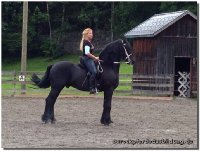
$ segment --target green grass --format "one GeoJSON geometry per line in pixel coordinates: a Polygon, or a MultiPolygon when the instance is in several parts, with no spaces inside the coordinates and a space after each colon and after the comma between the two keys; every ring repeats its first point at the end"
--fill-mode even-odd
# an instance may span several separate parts
{"type": "MultiPolygon", "coordinates": [[[[53,64],[60,61],[70,61],[74,63],[78,63],[79,61],[79,56],[77,55],[65,55],[56,59],[47,58],[43,57],[31,58],[27,60],[27,71],[38,71],[45,72],[48,65],[53,64]]],[[[3,61],[2,64],[2,71],[20,71],[20,67],[21,67],[20,61],[15,61],[17,60],[13,61],[3,61]]],[[[41,90],[41,89],[32,89],[33,85],[29,84],[27,84],[27,94],[32,94],[34,93],[38,95],[46,95],[48,94],[50,89],[41,90]]],[[[70,87],[69,89],[65,89],[60,93],[62,94],[69,95],[88,95],[88,92],[86,92],[80,91],[70,87]]],[[[120,74],[132,74],[133,70],[133,66],[125,64],[126,63],[121,63],[120,68],[120,74]]],[[[3,95],[7,95],[8,94],[7,90],[9,90],[9,94],[12,93],[13,93],[14,87],[15,86],[11,83],[3,83],[2,86],[2,93],[3,95]]],[[[2,81],[7,80],[13,80],[13,75],[7,76],[9,75],[5,75],[1,77],[2,79],[2,81]]],[[[131,87],[129,86],[120,86],[115,90],[131,90],[131,87]]],[[[126,77],[122,76],[120,79],[120,80],[125,81],[130,81],[131,79],[130,77],[126,77]]],[[[20,84],[17,84],[16,86],[17,94],[20,94],[20,88],[21,88],[20,84]]],[[[15,80],[18,80],[18,76],[16,77],[17,79],[15,80]]],[[[26,77],[29,79],[30,79],[30,77],[26,77]]]]}
{"type": "MultiPolygon", "coordinates": [[[[51,64],[53,64],[59,61],[71,61],[75,63],[78,63],[79,61],[79,56],[75,55],[65,55],[63,56],[53,60],[51,58],[39,57],[35,58],[31,58],[27,59],[27,71],[45,71],[47,66],[51,64]]],[[[20,71],[21,65],[20,61],[16,61],[10,62],[12,61],[6,62],[8,61],[3,61],[2,64],[2,71],[20,71]]]]}
{"type": "MultiPolygon", "coordinates": [[[[27,59],[27,71],[46,71],[46,67],[51,64],[53,64],[60,61],[70,61],[76,63],[80,62],[79,61],[79,56],[77,55],[65,55],[63,56],[53,60],[50,58],[40,57],[27,59]]],[[[12,61],[6,62],[8,61],[3,61],[2,64],[2,71],[20,71],[21,65],[20,61],[16,61],[10,62],[12,61]]],[[[120,68],[120,74],[132,74],[133,69],[131,65],[128,65],[124,63],[121,63],[120,68]]]]}

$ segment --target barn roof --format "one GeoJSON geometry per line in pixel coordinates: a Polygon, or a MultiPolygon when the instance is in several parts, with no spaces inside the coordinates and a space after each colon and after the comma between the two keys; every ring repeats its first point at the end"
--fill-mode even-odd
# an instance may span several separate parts
{"type": "Polygon", "coordinates": [[[126,33],[125,34],[124,36],[127,38],[144,37],[153,37],[170,26],[183,17],[189,14],[192,17],[197,20],[197,18],[194,14],[187,10],[183,10],[185,11],[179,11],[167,13],[156,14],[151,17],[137,26],[126,33]]]}

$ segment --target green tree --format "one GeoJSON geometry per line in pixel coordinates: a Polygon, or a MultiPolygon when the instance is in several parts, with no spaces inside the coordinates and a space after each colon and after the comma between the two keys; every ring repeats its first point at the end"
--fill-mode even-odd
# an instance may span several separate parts
{"type": "MultiPolygon", "coordinates": [[[[42,12],[39,5],[35,5],[35,8],[32,8],[32,12],[30,12],[29,18],[28,35],[28,43],[30,47],[29,48],[29,55],[33,56],[34,55],[38,56],[37,55],[41,54],[41,49],[46,42],[47,41],[46,38],[43,38],[42,34],[48,33],[43,30],[45,29],[46,31],[47,25],[47,18],[48,16],[46,12],[42,12]]],[[[49,49],[48,47],[44,49],[49,49]]],[[[31,6],[30,4],[29,6],[31,6]]]]}
{"type": "Polygon", "coordinates": [[[160,4],[159,2],[120,2],[115,5],[115,23],[114,27],[115,37],[117,37],[120,35],[122,35],[129,30],[135,26],[148,18],[154,14],[159,12],[159,8],[160,4]]]}
{"type": "Polygon", "coordinates": [[[160,6],[160,11],[163,12],[168,12],[180,10],[189,10],[195,14],[197,14],[197,2],[162,2],[160,6]]]}
{"type": "Polygon", "coordinates": [[[12,57],[16,56],[20,57],[21,47],[21,42],[22,20],[22,2],[18,2],[12,3],[14,2],[3,2],[2,5],[2,56],[5,57],[11,56],[12,57]]]}
{"type": "MultiPolygon", "coordinates": [[[[56,56],[60,54],[64,48],[64,35],[66,35],[72,31],[76,31],[81,32],[84,28],[89,27],[93,28],[95,30],[101,30],[112,33],[115,40],[126,32],[150,17],[156,13],[175,11],[188,9],[195,14],[197,14],[197,3],[195,2],[29,2],[29,12],[28,35],[28,57],[46,55],[52,55],[56,56]],[[49,12],[47,12],[47,3],[49,8],[49,12]],[[51,36],[49,35],[51,30],[51,36]],[[49,43],[51,38],[51,44],[49,43]]],[[[20,57],[21,52],[21,48],[22,16],[22,2],[2,2],[2,54],[3,58],[14,56],[12,57],[14,58],[20,57]]]]}

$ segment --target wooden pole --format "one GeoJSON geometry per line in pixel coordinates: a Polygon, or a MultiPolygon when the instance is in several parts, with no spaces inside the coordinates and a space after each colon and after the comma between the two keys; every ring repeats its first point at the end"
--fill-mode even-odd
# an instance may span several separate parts
{"type": "Polygon", "coordinates": [[[111,41],[113,41],[113,36],[114,38],[113,34],[113,30],[114,18],[114,2],[112,2],[111,5],[111,41]]]}
{"type": "Polygon", "coordinates": [[[22,80],[21,89],[21,94],[25,94],[26,92],[26,73],[27,57],[27,34],[28,18],[28,1],[24,1],[23,4],[23,20],[22,35],[22,46],[21,61],[21,76],[24,76],[25,78],[23,82],[22,80]]]}

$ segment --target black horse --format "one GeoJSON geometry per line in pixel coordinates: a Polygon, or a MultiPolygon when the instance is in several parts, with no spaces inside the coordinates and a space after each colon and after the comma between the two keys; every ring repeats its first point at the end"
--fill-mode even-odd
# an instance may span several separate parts
{"type": "MultiPolygon", "coordinates": [[[[46,123],[49,121],[53,122],[55,121],[54,112],[54,105],[58,96],[63,88],[72,86],[73,87],[83,91],[89,91],[89,87],[88,80],[85,80],[87,75],[87,71],[79,64],[75,64],[67,61],[62,61],[49,66],[48,66],[44,76],[41,80],[36,74],[33,73],[32,80],[38,87],[43,88],[47,88],[51,86],[51,90],[46,100],[45,110],[42,116],[42,121],[46,123]]],[[[101,61],[101,66],[103,71],[98,77],[97,81],[99,90],[104,92],[104,100],[103,111],[101,119],[101,123],[105,125],[112,123],[110,115],[112,97],[114,89],[118,87],[119,81],[119,75],[120,61],[123,60],[128,61],[129,64],[132,64],[134,62],[134,58],[131,54],[132,49],[129,43],[125,40],[120,39],[106,45],[102,52],[100,53],[99,57],[101,61]]]]}

